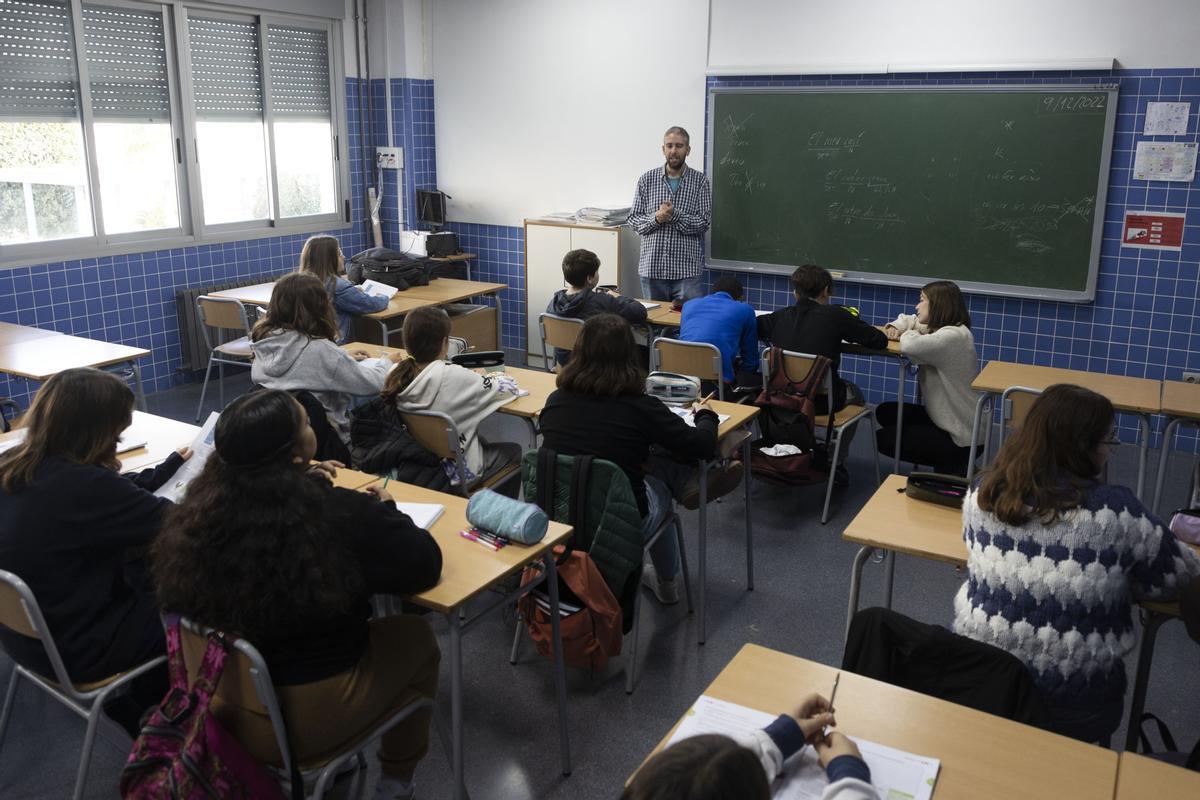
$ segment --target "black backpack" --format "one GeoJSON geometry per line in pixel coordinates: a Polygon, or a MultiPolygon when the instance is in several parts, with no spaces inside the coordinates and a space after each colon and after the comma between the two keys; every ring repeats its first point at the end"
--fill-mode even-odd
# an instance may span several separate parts
{"type": "Polygon", "coordinates": [[[370,248],[353,256],[347,268],[348,277],[356,284],[369,279],[391,286],[403,291],[413,286],[427,286],[433,277],[432,273],[436,263],[426,259],[413,259],[400,252],[386,248],[370,248]]]}

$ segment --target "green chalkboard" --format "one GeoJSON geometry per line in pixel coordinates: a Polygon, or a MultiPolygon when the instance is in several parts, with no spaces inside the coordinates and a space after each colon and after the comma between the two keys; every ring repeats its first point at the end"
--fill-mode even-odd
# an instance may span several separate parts
{"type": "Polygon", "coordinates": [[[789,274],[800,263],[817,263],[852,280],[914,286],[933,279],[950,279],[975,292],[1080,301],[1094,297],[1117,89],[1108,87],[998,87],[819,89],[712,89],[709,100],[709,151],[707,169],[713,188],[713,213],[707,253],[713,267],[789,274]]]}

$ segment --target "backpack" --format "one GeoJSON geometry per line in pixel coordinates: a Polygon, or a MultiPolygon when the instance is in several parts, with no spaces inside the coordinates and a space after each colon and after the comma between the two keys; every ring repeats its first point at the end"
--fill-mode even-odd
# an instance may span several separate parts
{"type": "Polygon", "coordinates": [[[424,286],[429,284],[435,263],[424,259],[413,259],[400,252],[384,248],[371,248],[354,255],[351,259],[351,265],[347,269],[347,273],[356,284],[368,279],[392,286],[403,292],[413,286],[424,286]]]}
{"type": "MultiPolygon", "coordinates": [[[[210,798],[241,800],[286,800],[280,784],[209,712],[210,702],[220,679],[228,652],[228,645],[222,636],[210,635],[194,686],[190,690],[183,657],[179,616],[171,615],[167,620],[166,637],[171,689],[143,726],[120,776],[120,796],[128,800],[200,800],[210,798]]],[[[293,756],[292,798],[303,797],[303,785],[293,756]]]]}
{"type": "MultiPolygon", "coordinates": [[[[622,645],[622,613],[620,605],[590,555],[567,545],[554,547],[560,607],[560,632],[565,663],[570,666],[594,671],[604,669],[610,657],[620,654],[622,645]]],[[[553,659],[553,641],[548,592],[542,587],[526,593],[517,604],[538,653],[553,659]]],[[[575,456],[572,467],[569,524],[582,531],[587,505],[587,488],[592,456],[575,456]]],[[[542,448],[538,453],[537,504],[552,517],[557,455],[553,450],[542,448]]],[[[522,574],[522,586],[530,583],[540,575],[538,567],[530,566],[522,574]]]]}
{"type": "MultiPolygon", "coordinates": [[[[767,361],[770,379],[766,388],[759,393],[754,404],[762,409],[759,418],[763,437],[752,446],[750,467],[753,475],[769,482],[790,486],[824,483],[828,478],[827,458],[823,447],[818,444],[815,434],[815,411],[814,398],[824,384],[830,361],[818,355],[812,368],[801,381],[792,381],[785,372],[782,348],[772,347],[768,352],[767,361]],[[798,448],[799,452],[772,455],[763,452],[762,447],[785,445],[798,448]]],[[[829,415],[829,425],[832,429],[833,415],[829,415]]]]}

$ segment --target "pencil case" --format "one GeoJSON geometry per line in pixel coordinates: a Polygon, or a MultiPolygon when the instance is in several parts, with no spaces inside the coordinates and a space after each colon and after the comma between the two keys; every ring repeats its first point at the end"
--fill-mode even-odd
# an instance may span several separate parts
{"type": "Polygon", "coordinates": [[[1200,510],[1192,509],[1182,509],[1174,512],[1168,526],[1178,539],[1189,544],[1200,544],[1200,510]]]}
{"type": "Polygon", "coordinates": [[[467,519],[475,527],[491,532],[520,544],[533,544],[539,542],[546,534],[549,520],[544,511],[536,505],[515,500],[488,489],[483,489],[470,497],[467,508],[467,519]]]}
{"type": "Polygon", "coordinates": [[[913,472],[908,477],[904,491],[906,495],[915,499],[955,508],[961,508],[968,489],[968,484],[965,478],[959,476],[926,472],[913,472]]]}

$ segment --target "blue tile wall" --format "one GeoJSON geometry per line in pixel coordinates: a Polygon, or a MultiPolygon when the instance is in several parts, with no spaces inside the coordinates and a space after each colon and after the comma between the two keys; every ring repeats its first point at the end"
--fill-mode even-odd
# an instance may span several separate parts
{"type": "MultiPolygon", "coordinates": [[[[179,328],[175,308],[175,292],[186,288],[281,274],[294,268],[308,233],[18,267],[0,271],[0,321],[39,326],[70,334],[152,349],[152,355],[140,362],[147,392],[161,390],[198,378],[201,373],[182,372],[179,328]]],[[[351,184],[351,225],[326,231],[339,239],[346,253],[361,251],[365,243],[363,163],[373,164],[373,145],[360,139],[358,79],[347,78],[346,87],[351,184]]],[[[0,393],[26,405],[36,385],[18,378],[0,377],[0,393]]]]}

